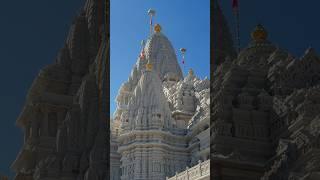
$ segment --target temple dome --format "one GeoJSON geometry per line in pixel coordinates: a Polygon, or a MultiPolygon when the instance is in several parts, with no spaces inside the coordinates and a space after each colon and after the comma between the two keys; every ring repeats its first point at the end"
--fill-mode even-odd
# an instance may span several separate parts
{"type": "Polygon", "coordinates": [[[261,24],[258,24],[254,30],[251,34],[252,39],[255,41],[263,41],[267,40],[268,34],[267,32],[261,24]]]}
{"type": "Polygon", "coordinates": [[[178,79],[182,79],[183,75],[177,59],[175,51],[171,43],[168,39],[163,33],[159,31],[152,34],[152,35],[148,40],[145,46],[145,50],[146,60],[150,60],[153,64],[153,69],[159,74],[161,79],[164,79],[165,75],[169,73],[177,74],[176,75],[180,78],[178,79]]]}
{"type": "Polygon", "coordinates": [[[252,40],[249,45],[240,52],[238,57],[237,64],[242,65],[254,67],[262,67],[262,68],[268,63],[267,60],[272,53],[277,49],[272,43],[267,40],[268,34],[265,28],[261,25],[257,25],[251,34],[252,40]]]}
{"type": "Polygon", "coordinates": [[[162,29],[160,25],[158,24],[156,24],[154,28],[154,31],[157,32],[161,32],[161,28],[162,29]]]}

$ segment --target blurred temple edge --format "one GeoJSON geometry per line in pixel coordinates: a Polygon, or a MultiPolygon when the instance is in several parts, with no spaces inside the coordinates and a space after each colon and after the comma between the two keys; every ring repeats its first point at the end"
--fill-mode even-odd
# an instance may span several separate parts
{"type": "Polygon", "coordinates": [[[0,180],[9,180],[8,177],[1,174],[0,175],[0,180]]]}
{"type": "Polygon", "coordinates": [[[16,172],[15,180],[65,179],[85,179],[87,180],[108,179],[109,173],[109,139],[109,123],[105,123],[109,121],[109,1],[103,0],[87,0],[81,12],[74,20],[71,26],[69,34],[63,47],[58,54],[54,63],[43,68],[32,84],[27,96],[24,108],[15,123],[24,130],[24,143],[20,151],[12,165],[12,169],[16,172]]]}
{"type": "Polygon", "coordinates": [[[222,179],[239,180],[266,180],[295,179],[315,180],[320,179],[320,156],[319,152],[320,146],[320,85],[320,59],[314,49],[309,48],[301,58],[294,57],[288,52],[276,46],[268,40],[268,32],[260,23],[251,33],[251,42],[237,54],[233,46],[232,37],[228,28],[226,20],[220,8],[217,0],[211,3],[211,28],[212,32],[211,41],[213,46],[211,54],[211,107],[211,177],[218,180],[222,179]]]}

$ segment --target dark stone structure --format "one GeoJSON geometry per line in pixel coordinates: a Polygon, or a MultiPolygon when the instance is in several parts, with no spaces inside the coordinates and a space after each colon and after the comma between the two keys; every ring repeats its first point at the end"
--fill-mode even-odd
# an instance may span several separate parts
{"type": "Polygon", "coordinates": [[[42,69],[34,81],[29,91],[25,105],[17,121],[17,125],[24,129],[25,134],[23,147],[11,167],[17,172],[15,180],[50,180],[54,179],[73,180],[77,179],[94,180],[108,179],[109,171],[109,162],[108,158],[109,152],[108,139],[109,125],[106,123],[109,118],[109,92],[108,88],[109,50],[109,35],[105,32],[109,28],[108,11],[109,5],[106,1],[100,0],[87,0],[84,7],[79,15],[74,20],[71,26],[69,34],[64,46],[60,51],[54,63],[42,69]]]}
{"type": "Polygon", "coordinates": [[[313,49],[308,49],[303,57],[299,58],[294,57],[284,50],[277,47],[268,41],[268,34],[262,25],[258,25],[251,34],[252,39],[249,45],[241,51],[236,57],[230,41],[231,37],[226,28],[226,23],[217,3],[213,3],[215,13],[213,19],[221,19],[225,22],[214,21],[212,25],[217,32],[221,29],[221,33],[214,34],[213,58],[214,71],[212,76],[211,93],[211,178],[219,180],[281,180],[288,179],[293,180],[304,179],[313,180],[320,179],[319,166],[320,155],[319,136],[320,108],[319,103],[320,91],[320,58],[313,49]],[[222,40],[221,45],[218,40],[222,40]]]}

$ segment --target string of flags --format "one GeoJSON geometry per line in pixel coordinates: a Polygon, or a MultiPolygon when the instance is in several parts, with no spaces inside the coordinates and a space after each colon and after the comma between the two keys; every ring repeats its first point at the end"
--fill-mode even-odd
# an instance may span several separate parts
{"type": "MultiPolygon", "coordinates": [[[[150,27],[150,35],[152,35],[153,23],[153,18],[155,15],[156,11],[152,9],[150,9],[148,10],[148,14],[150,17],[149,25],[150,27]]],[[[139,55],[139,59],[142,60],[144,60],[146,58],[144,49],[145,43],[145,42],[143,39],[141,42],[141,51],[139,55]]],[[[185,58],[186,48],[180,48],[180,51],[182,55],[182,59],[181,63],[183,64],[183,68],[185,72],[185,65],[186,63],[185,58]]]]}
{"type": "Polygon", "coordinates": [[[180,48],[180,50],[182,54],[182,64],[185,64],[185,55],[186,49],[184,48],[180,48]]]}
{"type": "MultiPolygon", "coordinates": [[[[152,34],[153,22],[153,18],[155,15],[155,10],[151,9],[149,9],[148,12],[147,12],[150,17],[149,25],[150,27],[150,35],[152,34]]],[[[145,42],[143,39],[141,42],[141,51],[139,56],[140,60],[144,60],[145,58],[145,54],[144,50],[145,42]]]]}
{"type": "Polygon", "coordinates": [[[145,55],[144,48],[145,42],[143,39],[141,42],[141,52],[139,56],[140,59],[143,60],[145,59],[145,55]]]}
{"type": "Polygon", "coordinates": [[[184,72],[185,70],[185,57],[186,49],[184,48],[180,48],[180,51],[182,55],[182,61],[184,72]]]}

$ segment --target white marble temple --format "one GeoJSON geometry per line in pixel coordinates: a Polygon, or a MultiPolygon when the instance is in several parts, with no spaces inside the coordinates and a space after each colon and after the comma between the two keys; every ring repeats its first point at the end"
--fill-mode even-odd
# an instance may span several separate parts
{"type": "MultiPolygon", "coordinates": [[[[112,157],[111,166],[111,179],[116,180],[163,180],[185,170],[187,167],[191,167],[198,164],[199,160],[205,161],[209,159],[210,150],[209,111],[209,106],[210,84],[208,79],[199,80],[191,69],[187,76],[183,77],[182,72],[176,57],[175,51],[167,37],[159,30],[160,25],[155,25],[155,31],[148,39],[144,48],[145,56],[139,57],[127,82],[124,82],[120,88],[119,93],[116,99],[118,107],[114,115],[111,128],[113,145],[110,152],[112,157]]],[[[208,178],[210,173],[207,171],[208,178]]]]}

